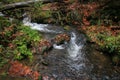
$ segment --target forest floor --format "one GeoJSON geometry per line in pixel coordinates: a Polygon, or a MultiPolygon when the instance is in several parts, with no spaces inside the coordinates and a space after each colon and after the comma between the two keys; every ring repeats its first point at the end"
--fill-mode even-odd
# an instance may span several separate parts
{"type": "MultiPolygon", "coordinates": [[[[77,0],[74,1],[70,0],[65,0],[65,1],[61,3],[55,2],[56,3],[51,3],[44,5],[40,6],[40,8],[36,7],[38,8],[32,9],[33,11],[29,13],[33,15],[32,17],[32,21],[36,21],[37,19],[38,23],[40,21],[39,18],[44,19],[42,22],[52,24],[53,23],[62,25],[65,29],[69,29],[68,25],[73,25],[79,31],[85,33],[88,38],[88,42],[93,43],[94,43],[99,46],[99,50],[103,51],[105,54],[110,55],[113,63],[114,61],[115,65],[119,65],[120,59],[120,26],[119,21],[117,22],[111,21],[113,20],[102,19],[100,18],[102,14],[97,11],[100,10],[101,6],[102,5],[97,2],[93,2],[85,3],[85,4],[77,2],[77,0]],[[41,11],[34,11],[36,9],[41,11]],[[43,11],[40,13],[38,12],[43,11]],[[55,14],[57,15],[54,15],[55,14]]],[[[7,54],[8,59],[6,59],[6,56],[3,52],[5,53],[5,50],[13,50],[18,44],[21,45],[21,43],[20,43],[13,45],[14,41],[13,43],[12,40],[15,40],[17,36],[27,35],[19,31],[19,30],[22,30],[18,28],[19,29],[17,33],[16,29],[16,25],[14,27],[13,23],[8,23],[8,19],[4,19],[7,21],[5,22],[4,21],[2,17],[0,17],[0,20],[6,23],[5,25],[1,25],[1,27],[3,26],[7,26],[7,28],[1,28],[0,33],[1,37],[0,38],[0,52],[1,52],[0,54],[5,57],[5,58],[1,57],[0,56],[0,61],[1,67],[0,71],[1,75],[5,75],[9,73],[12,76],[31,76],[29,77],[35,80],[38,80],[38,77],[41,76],[37,71],[33,71],[29,66],[25,65],[26,63],[21,62],[17,61],[11,61],[8,56],[14,56],[7,54]],[[6,63],[9,63],[9,67],[8,64],[6,67],[6,63]],[[10,41],[5,41],[7,39],[10,41]],[[24,71],[20,72],[18,72],[22,70],[24,71]],[[5,64],[4,66],[3,68],[3,64],[5,64]],[[15,29],[14,30],[10,30],[13,29],[15,29]],[[12,45],[11,43],[12,41],[12,45]],[[11,64],[11,68],[10,66],[11,64]],[[9,32],[11,33],[8,33],[9,32]],[[6,44],[7,43],[9,44],[6,44]],[[5,47],[2,47],[3,46],[5,47]],[[16,68],[18,69],[15,69],[16,68]]],[[[30,43],[33,43],[31,42],[27,42],[26,40],[26,43],[21,49],[26,46],[30,43]]],[[[18,51],[17,57],[17,59],[20,59],[20,54],[18,51]],[[18,57],[19,55],[19,58],[18,57]]],[[[26,54],[29,58],[31,57],[31,53],[26,54]]],[[[37,45],[33,44],[30,46],[30,50],[31,48],[32,47],[37,45]]],[[[29,52],[29,50],[26,50],[26,52],[29,52]]],[[[35,40],[39,40],[37,39],[35,38],[35,40]]],[[[30,9],[29,7],[28,12],[30,9]]],[[[27,39],[26,37],[23,38],[27,39]]],[[[35,34],[37,34],[36,31],[35,34]]],[[[33,50],[32,50],[33,52],[35,51],[33,50]]],[[[14,14],[13,12],[12,15],[14,14]]],[[[19,52],[19,49],[17,49],[18,50],[19,52]]],[[[16,22],[14,23],[16,24],[16,22]]],[[[22,44],[24,44],[23,42],[22,44]]]]}

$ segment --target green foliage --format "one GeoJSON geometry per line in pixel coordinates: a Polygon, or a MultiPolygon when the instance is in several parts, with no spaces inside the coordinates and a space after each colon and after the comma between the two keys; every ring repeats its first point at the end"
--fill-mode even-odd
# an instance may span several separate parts
{"type": "Polygon", "coordinates": [[[81,15],[83,14],[79,15],[78,10],[75,10],[67,12],[64,10],[58,10],[60,11],[52,12],[52,16],[57,24],[63,25],[67,24],[71,25],[73,21],[74,22],[78,22],[81,23],[83,15],[81,15]]]}
{"type": "Polygon", "coordinates": [[[4,27],[7,27],[11,25],[11,23],[8,19],[1,16],[0,17],[0,31],[3,30],[4,27]],[[6,24],[3,24],[4,23],[6,24]]]}
{"type": "Polygon", "coordinates": [[[37,42],[41,39],[41,38],[38,32],[34,30],[30,29],[30,27],[21,25],[20,27],[19,25],[19,31],[23,34],[21,36],[17,36],[13,41],[12,43],[16,46],[16,49],[14,50],[15,58],[16,59],[20,60],[25,58],[29,58],[31,60],[33,56],[31,51],[30,48],[36,45],[33,44],[37,42]]]}
{"type": "Polygon", "coordinates": [[[39,10],[37,11],[35,11],[31,13],[32,17],[31,15],[32,19],[32,21],[39,23],[48,23],[50,18],[52,18],[52,15],[50,10],[43,11],[39,10]],[[36,16],[36,14],[37,14],[37,15],[36,16]]]}
{"type": "Polygon", "coordinates": [[[4,66],[4,63],[5,65],[8,61],[8,60],[0,56],[0,68],[4,66]]]}
{"type": "Polygon", "coordinates": [[[120,56],[116,55],[112,57],[112,61],[116,64],[114,65],[118,65],[120,61],[120,56]]]}
{"type": "Polygon", "coordinates": [[[101,45],[101,48],[105,51],[106,51],[111,54],[116,55],[114,54],[119,55],[120,55],[120,35],[116,37],[114,36],[110,36],[106,37],[108,36],[104,37],[104,43],[105,44],[101,45]]]}
{"type": "Polygon", "coordinates": [[[12,18],[17,19],[21,19],[23,14],[25,11],[25,9],[24,8],[16,9],[15,7],[15,9],[3,11],[4,14],[7,15],[12,18]]]}
{"type": "Polygon", "coordinates": [[[29,41],[39,41],[40,40],[40,36],[38,32],[36,30],[32,30],[30,27],[26,26],[21,26],[20,28],[21,30],[20,31],[24,33],[25,33],[25,38],[27,36],[29,37],[27,37],[29,41]]]}
{"type": "Polygon", "coordinates": [[[44,4],[41,2],[35,2],[33,5],[33,6],[35,9],[39,8],[44,4]]]}
{"type": "Polygon", "coordinates": [[[103,26],[91,26],[83,29],[86,30],[86,33],[90,42],[95,42],[98,46],[99,44],[99,49],[109,56],[110,56],[112,61],[116,63],[114,64],[118,64],[118,63],[120,60],[120,34],[119,33],[115,34],[115,31],[110,31],[112,30],[107,27],[103,26]]]}
{"type": "Polygon", "coordinates": [[[23,59],[28,58],[31,60],[33,56],[31,50],[30,52],[30,48],[29,50],[25,44],[23,44],[18,46],[17,47],[14,52],[15,56],[14,58],[19,60],[23,59]]]}
{"type": "Polygon", "coordinates": [[[38,80],[42,80],[42,75],[41,77],[40,75],[38,80]]]}
{"type": "Polygon", "coordinates": [[[118,0],[117,1],[113,0],[112,1],[110,0],[106,0],[108,1],[103,1],[102,5],[103,4],[106,4],[102,7],[104,8],[101,8],[100,12],[102,20],[103,18],[104,20],[104,22],[108,24],[111,24],[111,22],[115,22],[118,23],[120,19],[120,15],[119,17],[120,13],[120,8],[119,10],[120,4],[119,6],[120,1],[118,0]]]}
{"type": "Polygon", "coordinates": [[[0,67],[1,69],[4,65],[5,64],[8,62],[8,58],[7,60],[2,53],[3,49],[3,47],[4,46],[0,45],[0,67]]]}
{"type": "Polygon", "coordinates": [[[112,60],[116,65],[119,64],[120,64],[119,62],[120,60],[120,35],[116,36],[106,36],[102,35],[101,37],[101,41],[104,41],[102,42],[104,43],[100,44],[100,48],[109,55],[111,56],[112,60]]]}
{"type": "Polygon", "coordinates": [[[41,9],[45,7],[50,4],[42,4],[42,2],[38,2],[36,3],[35,3],[32,5],[31,6],[29,9],[32,20],[33,21],[39,23],[45,23],[50,21],[48,20],[52,18],[52,11],[48,10],[43,10],[41,9]]]}
{"type": "Polygon", "coordinates": [[[8,18],[0,17],[0,25],[1,23],[0,28],[1,28],[0,31],[1,29],[0,36],[0,62],[1,60],[0,65],[2,65],[6,62],[5,60],[9,59],[13,58],[11,59],[16,59],[21,60],[27,58],[29,58],[31,61],[33,56],[31,49],[35,46],[37,45],[37,43],[41,38],[41,36],[38,31],[34,30],[33,30],[29,27],[28,26],[20,25],[21,24],[15,21],[11,22],[10,22],[8,18]],[[16,25],[17,24],[19,25],[16,25]]]}

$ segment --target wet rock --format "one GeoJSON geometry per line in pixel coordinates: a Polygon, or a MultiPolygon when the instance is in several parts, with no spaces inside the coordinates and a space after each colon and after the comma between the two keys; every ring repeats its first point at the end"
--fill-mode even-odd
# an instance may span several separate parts
{"type": "Polygon", "coordinates": [[[57,44],[62,44],[62,43],[70,41],[70,36],[67,34],[64,33],[62,34],[57,35],[54,39],[54,42],[57,44]]]}
{"type": "Polygon", "coordinates": [[[111,79],[107,76],[105,76],[101,79],[104,80],[109,80],[111,79]]]}
{"type": "Polygon", "coordinates": [[[44,53],[44,52],[48,52],[52,46],[51,42],[47,40],[44,39],[40,41],[37,47],[37,53],[45,54],[44,53]]]}

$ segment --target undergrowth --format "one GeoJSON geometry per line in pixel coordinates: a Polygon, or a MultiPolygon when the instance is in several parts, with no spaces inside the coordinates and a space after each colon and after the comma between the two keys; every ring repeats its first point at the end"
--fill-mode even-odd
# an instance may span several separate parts
{"type": "Polygon", "coordinates": [[[90,26],[82,29],[85,30],[86,33],[88,37],[89,41],[94,42],[98,45],[99,45],[99,49],[105,53],[103,54],[105,54],[111,57],[111,59],[113,62],[114,63],[118,65],[119,64],[120,64],[119,60],[120,62],[120,33],[116,31],[112,31],[110,27],[100,26],[90,26]]]}
{"type": "Polygon", "coordinates": [[[9,19],[2,17],[0,17],[0,25],[1,23],[0,28],[1,28],[0,31],[1,31],[0,34],[0,66],[5,65],[3,64],[10,60],[18,60],[29,59],[31,62],[33,57],[32,48],[37,45],[38,42],[41,38],[41,36],[38,31],[34,30],[32,30],[29,26],[25,26],[20,23],[18,24],[9,21],[9,19]],[[3,23],[4,21],[4,25],[3,23]]]}

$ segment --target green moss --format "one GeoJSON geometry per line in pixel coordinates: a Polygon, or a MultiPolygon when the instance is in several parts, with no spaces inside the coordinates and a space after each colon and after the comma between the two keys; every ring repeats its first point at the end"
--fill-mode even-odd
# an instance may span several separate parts
{"type": "Polygon", "coordinates": [[[117,65],[119,64],[120,60],[120,56],[116,55],[112,57],[112,61],[117,65]]]}
{"type": "Polygon", "coordinates": [[[88,38],[90,42],[95,42],[98,46],[99,44],[99,49],[105,53],[103,54],[106,54],[111,57],[111,60],[116,63],[117,61],[117,65],[119,63],[120,65],[119,59],[120,61],[120,35],[118,32],[116,35],[112,34],[112,30],[111,32],[110,29],[104,26],[90,26],[84,29],[86,32],[88,38]]]}
{"type": "Polygon", "coordinates": [[[7,27],[11,25],[11,22],[7,19],[9,18],[7,18],[0,16],[0,31],[2,31],[4,27],[7,27]],[[5,23],[5,24],[4,25],[4,23],[5,23]]]}
{"type": "MultiPolygon", "coordinates": [[[[33,15],[32,15],[32,21],[35,21],[35,22],[41,23],[42,22],[42,23],[45,23],[47,19],[48,20],[49,19],[52,18],[51,11],[48,10],[48,11],[35,12],[35,13],[33,13],[33,15]],[[37,15],[36,15],[37,14],[37,15]]],[[[48,22],[48,21],[47,21],[48,22]]]]}
{"type": "Polygon", "coordinates": [[[8,60],[1,56],[0,57],[0,68],[2,68],[8,61],[8,60]]]}
{"type": "Polygon", "coordinates": [[[104,51],[107,55],[111,56],[113,63],[118,64],[120,64],[119,60],[120,62],[120,35],[116,36],[108,36],[102,35],[100,39],[101,42],[103,42],[99,44],[102,51],[104,51]]]}
{"type": "Polygon", "coordinates": [[[65,30],[70,30],[70,26],[67,25],[65,26],[64,27],[65,30]]]}

